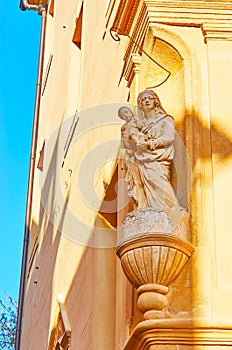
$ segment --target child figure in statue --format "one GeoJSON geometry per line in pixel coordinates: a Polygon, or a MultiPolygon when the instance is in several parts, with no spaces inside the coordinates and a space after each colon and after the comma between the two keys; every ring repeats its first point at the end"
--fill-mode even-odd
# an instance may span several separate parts
{"type": "Polygon", "coordinates": [[[145,136],[141,131],[143,127],[143,123],[132,111],[129,107],[123,106],[118,110],[118,114],[119,118],[125,121],[121,128],[121,137],[122,147],[125,151],[123,159],[124,158],[127,170],[126,179],[128,185],[127,187],[128,195],[135,200],[136,203],[141,202],[138,197],[139,193],[137,190],[137,186],[134,179],[139,177],[137,168],[135,165],[134,155],[138,145],[146,142],[145,136]]]}
{"type": "Polygon", "coordinates": [[[125,106],[122,106],[118,111],[118,117],[126,122],[121,128],[122,144],[123,147],[127,149],[127,151],[135,151],[136,147],[136,145],[141,144],[145,141],[145,135],[141,131],[143,127],[143,124],[141,120],[136,116],[134,114],[129,107],[125,106]]]}

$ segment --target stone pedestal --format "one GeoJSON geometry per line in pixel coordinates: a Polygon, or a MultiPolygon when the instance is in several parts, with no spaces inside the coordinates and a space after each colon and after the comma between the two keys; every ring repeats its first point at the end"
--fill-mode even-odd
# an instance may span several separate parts
{"type": "Polygon", "coordinates": [[[117,255],[119,256],[124,273],[133,286],[137,289],[138,295],[137,307],[143,314],[145,320],[154,319],[161,319],[166,317],[167,300],[166,295],[168,293],[170,285],[177,277],[194,251],[193,245],[178,236],[184,235],[183,228],[187,227],[186,214],[182,215],[182,218],[175,227],[166,213],[162,211],[156,211],[151,208],[143,208],[130,213],[123,219],[123,237],[117,249],[117,255]]]}

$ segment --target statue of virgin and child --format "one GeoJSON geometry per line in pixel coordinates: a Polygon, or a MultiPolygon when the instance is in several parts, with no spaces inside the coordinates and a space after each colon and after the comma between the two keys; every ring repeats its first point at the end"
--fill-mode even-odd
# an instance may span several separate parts
{"type": "Polygon", "coordinates": [[[174,142],[175,130],[173,117],[167,114],[163,108],[158,97],[154,91],[150,90],[145,90],[138,95],[137,101],[138,115],[135,115],[130,108],[126,106],[122,107],[118,110],[118,116],[125,121],[121,129],[122,148],[125,149],[125,159],[127,171],[126,181],[128,181],[128,195],[133,198],[137,208],[142,208],[149,207],[159,211],[163,211],[169,214],[171,210],[179,211],[184,210],[179,204],[170,181],[170,169],[174,154],[174,142]]]}

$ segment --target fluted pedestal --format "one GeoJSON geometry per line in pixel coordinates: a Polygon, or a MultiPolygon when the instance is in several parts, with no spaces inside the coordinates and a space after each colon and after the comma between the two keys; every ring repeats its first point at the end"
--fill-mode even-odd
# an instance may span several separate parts
{"type": "Polygon", "coordinates": [[[165,310],[167,306],[167,301],[166,294],[168,293],[170,285],[177,277],[194,251],[193,245],[172,233],[180,231],[183,226],[181,219],[178,225],[174,229],[166,213],[156,211],[151,208],[145,208],[128,214],[125,218],[123,224],[123,239],[119,244],[117,250],[117,255],[119,256],[124,273],[133,286],[137,289],[138,295],[137,307],[143,314],[145,320],[165,318],[165,310]],[[156,231],[158,229],[163,232],[156,231]]]}

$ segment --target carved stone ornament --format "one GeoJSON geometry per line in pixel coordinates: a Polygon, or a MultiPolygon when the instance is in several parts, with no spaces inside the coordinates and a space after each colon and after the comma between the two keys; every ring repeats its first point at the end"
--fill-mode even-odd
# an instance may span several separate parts
{"type": "Polygon", "coordinates": [[[133,211],[126,215],[123,220],[123,227],[122,238],[125,239],[143,234],[150,232],[161,232],[170,233],[173,228],[170,220],[165,212],[161,211],[157,211],[152,208],[144,208],[142,209],[133,211]]]}

